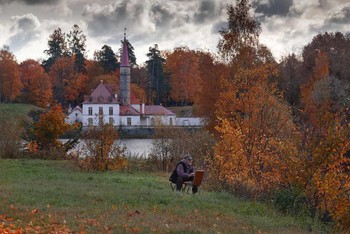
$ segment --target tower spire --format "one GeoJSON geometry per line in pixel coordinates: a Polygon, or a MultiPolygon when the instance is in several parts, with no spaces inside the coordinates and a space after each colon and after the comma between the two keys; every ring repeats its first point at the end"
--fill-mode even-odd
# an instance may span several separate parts
{"type": "Polygon", "coordinates": [[[124,36],[123,47],[121,59],[121,63],[120,66],[130,66],[129,61],[128,54],[128,50],[126,36],[126,32],[127,28],[125,26],[124,31],[124,36]]]}
{"type": "Polygon", "coordinates": [[[128,49],[126,37],[126,28],[124,28],[124,37],[122,53],[121,57],[120,70],[120,101],[122,105],[130,105],[130,66],[128,54],[128,49]]]}

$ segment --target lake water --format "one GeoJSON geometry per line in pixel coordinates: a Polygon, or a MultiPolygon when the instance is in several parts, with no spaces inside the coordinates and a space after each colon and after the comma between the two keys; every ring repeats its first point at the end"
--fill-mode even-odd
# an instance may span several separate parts
{"type": "Polygon", "coordinates": [[[122,140],[117,140],[119,141],[121,145],[125,145],[128,151],[128,156],[149,157],[147,156],[151,153],[152,145],[152,139],[120,139],[122,140]]]}
{"type": "MultiPolygon", "coordinates": [[[[118,139],[116,143],[127,148],[127,156],[130,157],[143,157],[147,158],[151,151],[152,147],[152,139],[118,139]]],[[[76,151],[81,152],[81,148],[83,147],[83,143],[81,142],[75,147],[74,151],[76,151]]],[[[64,139],[60,141],[64,142],[68,141],[64,139]]]]}

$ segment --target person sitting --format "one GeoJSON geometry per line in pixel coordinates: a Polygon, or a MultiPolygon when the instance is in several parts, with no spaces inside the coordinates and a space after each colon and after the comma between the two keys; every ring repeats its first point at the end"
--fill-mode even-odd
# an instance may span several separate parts
{"type": "MultiPolygon", "coordinates": [[[[169,179],[171,182],[176,184],[176,191],[181,191],[183,183],[186,181],[193,181],[195,172],[194,166],[193,168],[192,164],[193,158],[188,154],[186,154],[182,160],[177,164],[169,179]]],[[[193,194],[197,193],[198,189],[197,185],[192,187],[192,192],[193,194]]]]}

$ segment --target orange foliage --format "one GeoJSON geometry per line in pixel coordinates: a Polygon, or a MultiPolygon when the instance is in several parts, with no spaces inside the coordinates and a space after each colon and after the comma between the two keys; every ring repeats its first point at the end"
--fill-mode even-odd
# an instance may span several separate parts
{"type": "Polygon", "coordinates": [[[314,73],[312,77],[306,84],[301,87],[301,97],[304,108],[304,113],[308,120],[315,126],[320,126],[325,114],[329,113],[330,109],[330,101],[329,96],[327,99],[321,98],[324,99],[320,102],[315,101],[316,92],[321,92],[325,90],[319,90],[315,89],[315,85],[316,81],[324,80],[328,77],[329,73],[329,64],[328,55],[324,52],[320,51],[316,60],[316,65],[315,63],[314,73]]]}
{"type": "Polygon", "coordinates": [[[307,195],[314,206],[318,208],[323,213],[328,213],[338,225],[340,227],[350,229],[349,223],[350,217],[350,198],[349,194],[350,182],[349,172],[350,158],[345,156],[350,150],[350,144],[347,138],[349,133],[349,129],[347,125],[342,125],[339,118],[334,117],[327,122],[329,123],[324,123],[323,128],[312,131],[308,131],[305,135],[303,143],[304,146],[299,154],[297,166],[302,173],[299,174],[299,187],[304,187],[307,195]]]}
{"type": "Polygon", "coordinates": [[[56,101],[63,102],[75,102],[80,96],[82,99],[82,94],[86,89],[88,77],[81,73],[76,73],[74,67],[74,56],[70,57],[62,57],[58,58],[52,66],[50,70],[49,74],[52,80],[54,87],[54,97],[56,101]]]}
{"type": "Polygon", "coordinates": [[[256,197],[260,195],[266,195],[285,182],[282,171],[286,168],[283,156],[281,153],[286,144],[294,135],[292,131],[293,127],[290,110],[287,105],[283,103],[277,94],[274,85],[269,83],[268,79],[270,75],[275,74],[276,70],[276,66],[272,65],[262,65],[252,69],[242,70],[236,74],[235,79],[231,82],[227,80],[221,80],[222,89],[226,89],[221,94],[216,106],[218,121],[216,129],[219,137],[219,141],[215,147],[215,155],[211,162],[215,171],[214,174],[218,172],[216,179],[233,190],[237,194],[256,197]]]}
{"type": "Polygon", "coordinates": [[[59,136],[66,132],[68,130],[72,128],[71,125],[65,123],[65,116],[62,110],[62,106],[55,104],[48,112],[41,114],[38,122],[34,124],[34,133],[36,137],[38,145],[42,148],[48,149],[51,147],[57,147],[61,146],[61,142],[58,140],[59,136]]]}
{"type": "Polygon", "coordinates": [[[42,66],[37,62],[31,59],[25,61],[20,64],[21,78],[22,82],[24,85],[22,93],[23,98],[32,104],[42,107],[46,107],[50,102],[52,98],[52,85],[48,75],[45,72],[42,66]]]}
{"type": "Polygon", "coordinates": [[[23,85],[20,79],[20,76],[19,67],[15,59],[14,55],[7,50],[3,49],[1,50],[0,51],[0,92],[1,96],[0,97],[0,101],[11,102],[15,100],[15,98],[19,96],[23,85]]]}
{"type": "Polygon", "coordinates": [[[118,136],[117,132],[113,125],[101,123],[98,128],[91,128],[85,131],[83,135],[85,146],[86,151],[88,156],[78,159],[79,167],[84,170],[94,170],[99,171],[116,170],[127,167],[127,160],[125,157],[125,150],[127,149],[115,145],[115,141],[117,140],[118,136]]]}
{"type": "Polygon", "coordinates": [[[146,98],[146,94],[145,90],[135,84],[131,83],[130,86],[131,91],[135,96],[142,104],[142,102],[144,103],[146,98]]]}
{"type": "Polygon", "coordinates": [[[193,102],[195,98],[196,93],[199,88],[200,73],[199,68],[199,63],[198,58],[195,53],[195,51],[190,50],[186,47],[178,47],[180,48],[175,48],[173,52],[167,54],[167,61],[165,65],[165,71],[170,74],[171,92],[171,96],[174,100],[182,102],[193,102]]]}
{"type": "Polygon", "coordinates": [[[215,102],[216,104],[220,96],[218,95],[221,91],[220,80],[224,77],[228,77],[228,66],[220,63],[215,62],[213,57],[210,53],[204,52],[196,52],[199,59],[199,65],[200,77],[199,88],[196,93],[195,102],[195,110],[197,115],[202,116],[208,118],[209,122],[207,128],[213,132],[216,121],[216,109],[215,102]]]}

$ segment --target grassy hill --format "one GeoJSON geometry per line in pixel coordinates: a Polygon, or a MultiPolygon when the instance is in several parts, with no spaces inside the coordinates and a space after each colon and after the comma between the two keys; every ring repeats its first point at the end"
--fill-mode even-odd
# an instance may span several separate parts
{"type": "Polygon", "coordinates": [[[42,108],[32,105],[28,104],[16,103],[12,104],[8,104],[0,103],[0,112],[1,116],[8,117],[12,117],[9,119],[18,118],[26,118],[31,110],[37,110],[42,108]]]}
{"type": "Polygon", "coordinates": [[[169,175],[162,175],[139,173],[133,173],[125,171],[101,173],[88,173],[79,171],[73,163],[69,161],[29,160],[0,160],[0,234],[3,229],[12,230],[21,230],[30,233],[67,232],[106,233],[308,233],[312,228],[312,232],[322,233],[320,226],[315,226],[314,221],[307,218],[287,216],[282,214],[272,207],[262,203],[240,200],[225,193],[209,192],[202,189],[200,195],[183,194],[179,195],[171,191],[167,179],[169,175]]]}

